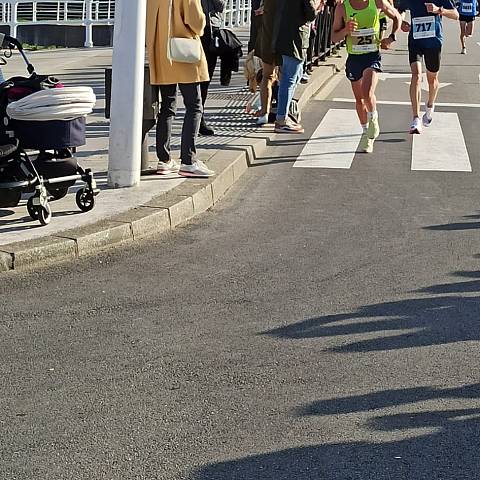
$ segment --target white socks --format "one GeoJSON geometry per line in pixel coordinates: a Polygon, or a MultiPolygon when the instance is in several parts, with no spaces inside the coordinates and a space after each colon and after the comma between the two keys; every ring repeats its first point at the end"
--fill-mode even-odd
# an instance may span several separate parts
{"type": "Polygon", "coordinates": [[[361,125],[363,130],[363,133],[366,133],[368,129],[368,122],[367,124],[363,124],[361,125]]]}

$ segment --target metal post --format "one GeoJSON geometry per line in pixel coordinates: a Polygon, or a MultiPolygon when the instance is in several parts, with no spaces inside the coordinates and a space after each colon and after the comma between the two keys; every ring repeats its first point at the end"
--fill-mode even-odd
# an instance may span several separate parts
{"type": "Polygon", "coordinates": [[[18,30],[18,3],[15,1],[12,6],[11,12],[10,27],[10,35],[15,38],[17,38],[18,30]]]}
{"type": "Polygon", "coordinates": [[[108,180],[109,185],[114,188],[136,186],[140,181],[142,133],[144,79],[146,10],[146,0],[119,0],[117,6],[114,33],[114,39],[112,73],[112,94],[108,180]]]}
{"type": "Polygon", "coordinates": [[[85,42],[84,46],[87,48],[91,48],[94,46],[93,43],[93,0],[86,0],[86,4],[85,27],[85,42]]]}

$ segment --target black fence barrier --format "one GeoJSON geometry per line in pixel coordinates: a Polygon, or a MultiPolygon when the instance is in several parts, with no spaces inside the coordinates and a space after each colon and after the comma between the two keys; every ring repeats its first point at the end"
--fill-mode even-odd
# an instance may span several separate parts
{"type": "Polygon", "coordinates": [[[312,51],[309,56],[310,62],[314,65],[319,65],[320,62],[324,61],[338,50],[343,44],[343,42],[334,44],[331,39],[332,37],[332,30],[335,8],[335,2],[329,1],[317,18],[315,23],[314,34],[311,44],[312,51]]]}

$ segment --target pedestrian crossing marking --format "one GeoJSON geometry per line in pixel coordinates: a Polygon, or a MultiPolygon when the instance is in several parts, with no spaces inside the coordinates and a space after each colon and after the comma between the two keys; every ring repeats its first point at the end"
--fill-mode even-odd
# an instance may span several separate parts
{"type": "MultiPolygon", "coordinates": [[[[330,109],[326,114],[305,146],[293,166],[299,168],[350,169],[359,146],[362,130],[355,110],[341,109],[330,109]]],[[[432,127],[424,127],[422,135],[412,135],[411,171],[469,172],[473,172],[463,133],[457,113],[435,112],[432,127]]]]}
{"type": "Polygon", "coordinates": [[[330,109],[324,117],[312,136],[308,141],[293,167],[300,168],[316,168],[349,169],[351,166],[360,141],[362,130],[356,112],[352,110],[342,109],[330,109]]]}
{"type": "Polygon", "coordinates": [[[422,135],[413,135],[412,160],[412,165],[411,169],[414,171],[437,171],[460,172],[471,172],[472,169],[462,130],[460,122],[457,113],[437,113],[434,114],[434,122],[431,127],[424,128],[422,135]]]}

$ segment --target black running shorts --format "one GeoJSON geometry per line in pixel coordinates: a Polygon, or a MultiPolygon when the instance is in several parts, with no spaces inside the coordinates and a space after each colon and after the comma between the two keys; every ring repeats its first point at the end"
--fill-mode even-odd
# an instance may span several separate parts
{"type": "Polygon", "coordinates": [[[426,69],[430,72],[435,73],[439,71],[440,67],[441,59],[441,47],[435,48],[423,48],[416,46],[414,43],[409,45],[409,60],[410,66],[412,63],[421,62],[424,58],[426,69]]]}
{"type": "Polygon", "coordinates": [[[363,54],[350,54],[347,59],[346,64],[346,73],[347,77],[351,82],[355,82],[360,80],[363,76],[364,71],[369,68],[381,72],[382,71],[381,60],[381,55],[379,51],[363,54]]]}
{"type": "Polygon", "coordinates": [[[468,15],[464,15],[460,14],[459,17],[459,21],[462,22],[468,22],[466,23],[474,22],[475,20],[475,16],[468,15]]]}

